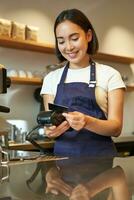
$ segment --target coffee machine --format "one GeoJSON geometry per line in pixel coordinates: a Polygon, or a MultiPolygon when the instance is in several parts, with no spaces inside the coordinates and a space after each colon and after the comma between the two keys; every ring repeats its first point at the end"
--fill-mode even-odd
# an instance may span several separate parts
{"type": "MultiPolygon", "coordinates": [[[[0,65],[0,94],[7,93],[7,88],[10,87],[11,83],[11,81],[9,77],[7,77],[7,73],[6,69],[2,66],[2,68],[0,65]]],[[[0,112],[5,112],[6,113],[10,112],[10,109],[7,107],[0,105],[0,112]]]]}
{"type": "MultiPolygon", "coordinates": [[[[7,77],[7,73],[6,69],[2,66],[0,66],[0,94],[8,93],[7,92],[7,88],[10,87],[11,82],[10,78],[7,77]]],[[[7,123],[5,119],[1,118],[0,119],[0,136],[2,136],[2,139],[4,137],[5,148],[6,146],[8,149],[8,132],[6,131],[1,130],[5,128],[2,128],[7,126],[7,123]]],[[[9,113],[10,111],[10,109],[8,107],[0,105],[0,112],[9,113]]]]}

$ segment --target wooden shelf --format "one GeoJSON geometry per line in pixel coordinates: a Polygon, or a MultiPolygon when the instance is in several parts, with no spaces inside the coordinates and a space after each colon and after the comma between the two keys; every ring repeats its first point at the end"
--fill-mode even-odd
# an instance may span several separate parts
{"type": "Polygon", "coordinates": [[[54,53],[54,46],[50,44],[37,42],[34,42],[26,40],[22,41],[24,40],[17,40],[9,38],[0,37],[0,46],[6,47],[9,48],[19,49],[26,50],[34,51],[44,53],[54,53]]]}
{"type": "MultiPolygon", "coordinates": [[[[42,84],[43,79],[42,81],[42,79],[37,77],[38,78],[28,78],[14,77],[10,77],[11,81],[12,84],[27,85],[35,85],[39,86],[37,85],[41,86],[42,84]]],[[[134,84],[132,85],[128,85],[126,86],[127,90],[127,92],[129,92],[134,91],[134,84]]]]}
{"type": "Polygon", "coordinates": [[[28,85],[41,85],[42,83],[42,79],[40,78],[28,78],[14,77],[10,77],[12,85],[13,84],[18,84],[22,85],[20,84],[25,85],[23,84],[28,85]]]}
{"type": "Polygon", "coordinates": [[[93,57],[93,58],[98,60],[107,61],[119,63],[128,64],[134,63],[134,58],[121,56],[112,55],[112,54],[99,53],[94,56],[93,57]]]}
{"type": "Polygon", "coordinates": [[[134,84],[132,85],[127,85],[127,92],[131,92],[134,91],[134,84]]]}
{"type": "MultiPolygon", "coordinates": [[[[53,54],[55,50],[54,51],[54,46],[55,45],[46,43],[38,42],[33,42],[25,40],[24,41],[20,40],[17,40],[9,38],[0,37],[0,46],[11,48],[25,50],[34,51],[42,53],[48,53],[53,54]]],[[[134,58],[121,56],[118,56],[110,54],[101,53],[97,53],[93,58],[98,60],[114,62],[118,63],[129,64],[134,63],[134,58]]]]}

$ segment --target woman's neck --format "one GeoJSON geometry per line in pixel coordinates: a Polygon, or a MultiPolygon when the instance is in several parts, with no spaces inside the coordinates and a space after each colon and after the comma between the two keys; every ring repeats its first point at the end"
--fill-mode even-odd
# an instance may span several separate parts
{"type": "Polygon", "coordinates": [[[77,63],[71,63],[70,61],[69,66],[69,68],[72,69],[79,69],[84,68],[88,66],[89,66],[90,60],[92,60],[88,57],[90,56],[87,57],[81,61],[77,63]]]}

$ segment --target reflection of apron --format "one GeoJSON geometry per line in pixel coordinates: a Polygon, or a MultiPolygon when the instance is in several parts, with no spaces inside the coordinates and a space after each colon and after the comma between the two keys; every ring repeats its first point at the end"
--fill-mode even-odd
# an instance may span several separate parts
{"type": "MultiPolygon", "coordinates": [[[[81,82],[64,83],[65,81],[69,66],[69,62],[64,69],[60,82],[57,88],[57,93],[55,98],[54,103],[69,107],[69,111],[78,111],[87,115],[100,119],[106,120],[105,114],[104,113],[98,105],[96,101],[95,95],[96,77],[95,64],[93,61],[91,64],[90,82],[89,84],[81,82]]],[[[102,136],[88,130],[84,129],[83,129],[79,131],[74,130],[70,131],[70,130],[67,131],[56,139],[54,150],[54,151],[56,155],[69,156],[79,156],[81,155],[86,156],[107,155],[112,156],[116,155],[116,152],[115,147],[112,142],[111,137],[106,136],[102,136]]]]}
{"type": "Polygon", "coordinates": [[[75,160],[74,157],[68,159],[62,160],[63,159],[59,160],[56,161],[56,165],[59,167],[60,171],[59,171],[61,176],[64,181],[73,186],[75,186],[81,183],[83,183],[87,182],[91,180],[100,174],[103,173],[109,169],[111,169],[113,165],[113,157],[105,157],[101,156],[93,157],[87,156],[89,157],[80,156],[82,157],[75,157],[75,160]]]}
{"type": "MultiPolygon", "coordinates": [[[[100,175],[102,175],[103,178],[101,178],[102,182],[106,180],[105,175],[105,173],[106,171],[111,169],[113,165],[113,157],[105,157],[101,156],[93,157],[88,156],[88,157],[81,156],[79,157],[74,157],[67,159],[62,160],[57,160],[56,162],[56,166],[58,166],[61,179],[66,183],[72,187],[74,188],[75,187],[79,184],[86,184],[94,179],[100,175]]],[[[100,192],[98,192],[96,196],[91,199],[95,200],[106,200],[108,196],[109,192],[109,188],[107,188],[100,192]]]]}

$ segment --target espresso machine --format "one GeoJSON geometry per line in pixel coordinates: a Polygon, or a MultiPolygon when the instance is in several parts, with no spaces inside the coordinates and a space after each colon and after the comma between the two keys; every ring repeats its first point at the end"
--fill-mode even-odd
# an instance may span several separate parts
{"type": "MultiPolygon", "coordinates": [[[[7,77],[7,73],[6,69],[2,66],[0,66],[0,94],[8,93],[7,92],[7,88],[10,87],[11,83],[11,82],[10,78],[7,77]]],[[[5,121],[2,117],[1,119],[0,128],[0,136],[3,136],[4,137],[5,145],[6,146],[8,146],[8,135],[6,134],[9,134],[5,131],[1,131],[1,130],[4,125],[2,124],[6,124],[6,119],[5,121]]],[[[9,113],[10,111],[10,109],[8,107],[0,105],[0,112],[9,113]]]]}
{"type": "MultiPolygon", "coordinates": [[[[7,72],[5,68],[4,67],[0,67],[0,94],[7,93],[7,88],[10,87],[11,81],[9,77],[7,77],[7,72]]],[[[6,113],[10,112],[10,109],[7,107],[0,105],[0,112],[5,112],[6,113]]]]}

